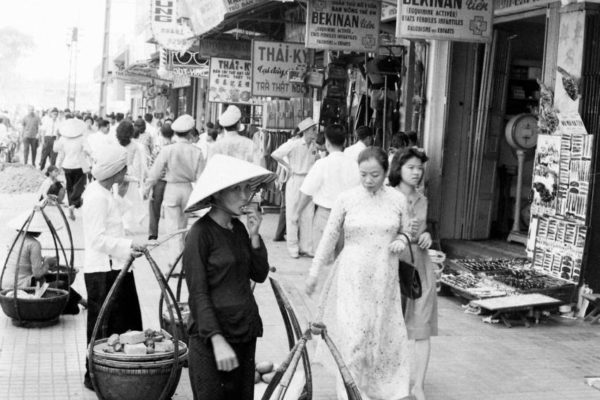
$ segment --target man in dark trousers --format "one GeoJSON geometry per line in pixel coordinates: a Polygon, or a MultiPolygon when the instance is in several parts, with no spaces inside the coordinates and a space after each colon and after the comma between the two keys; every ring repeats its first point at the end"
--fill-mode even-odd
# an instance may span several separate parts
{"type": "Polygon", "coordinates": [[[49,116],[43,118],[41,133],[42,143],[42,150],[40,164],[40,169],[44,172],[46,164],[46,160],[49,159],[50,165],[54,166],[56,163],[57,153],[53,151],[53,145],[57,138],[58,129],[60,122],[58,118],[59,113],[57,108],[54,108],[50,111],[49,116]]]}
{"type": "Polygon", "coordinates": [[[39,136],[41,121],[35,112],[33,106],[28,106],[28,114],[23,118],[22,125],[22,139],[24,154],[24,164],[28,164],[29,150],[31,148],[32,161],[32,165],[35,165],[39,136]]]}

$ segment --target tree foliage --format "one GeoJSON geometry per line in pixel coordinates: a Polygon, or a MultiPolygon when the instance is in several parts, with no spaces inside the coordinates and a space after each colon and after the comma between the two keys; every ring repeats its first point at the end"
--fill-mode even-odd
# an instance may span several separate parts
{"type": "Polygon", "coordinates": [[[12,27],[0,28],[0,70],[4,71],[12,69],[15,66],[18,59],[32,51],[35,46],[32,37],[12,27]]]}

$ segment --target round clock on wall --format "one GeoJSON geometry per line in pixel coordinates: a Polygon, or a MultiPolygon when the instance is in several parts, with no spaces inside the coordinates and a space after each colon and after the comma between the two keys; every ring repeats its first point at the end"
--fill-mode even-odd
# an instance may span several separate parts
{"type": "Polygon", "coordinates": [[[537,141],[538,132],[537,119],[533,114],[528,114],[524,113],[512,117],[508,122],[505,129],[505,135],[509,145],[517,150],[522,150],[526,151],[535,148],[537,141]]]}

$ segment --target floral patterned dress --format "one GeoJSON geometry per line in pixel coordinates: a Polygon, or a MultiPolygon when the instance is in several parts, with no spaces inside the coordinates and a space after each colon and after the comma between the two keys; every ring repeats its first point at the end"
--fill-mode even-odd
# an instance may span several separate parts
{"type": "MultiPolygon", "coordinates": [[[[339,350],[365,400],[397,400],[409,395],[409,367],[407,334],[402,312],[398,276],[398,257],[389,252],[388,245],[395,240],[402,226],[401,222],[405,207],[405,198],[394,189],[384,186],[374,194],[359,186],[343,193],[339,196],[331,214],[314,258],[310,274],[315,277],[332,255],[340,234],[344,234],[344,248],[336,259],[322,292],[318,318],[324,322],[332,339],[339,350]]],[[[343,399],[345,395],[338,384],[338,398],[343,399]]],[[[324,360],[321,347],[316,358],[324,360]]]]}

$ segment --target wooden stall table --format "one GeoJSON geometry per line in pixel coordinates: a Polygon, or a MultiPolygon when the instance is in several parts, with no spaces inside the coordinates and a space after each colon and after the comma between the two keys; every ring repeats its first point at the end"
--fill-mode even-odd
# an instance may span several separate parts
{"type": "Polygon", "coordinates": [[[585,293],[581,296],[588,300],[592,309],[584,318],[584,321],[588,321],[592,324],[597,323],[600,318],[600,293],[585,293]]]}
{"type": "MultiPolygon", "coordinates": [[[[538,310],[555,307],[562,303],[562,301],[545,295],[535,293],[531,294],[518,295],[480,300],[472,300],[471,304],[493,312],[492,318],[499,318],[509,329],[513,326],[510,319],[508,318],[510,314],[518,314],[519,320],[527,327],[531,326],[525,315],[533,310],[538,310]]],[[[536,324],[540,319],[536,318],[536,324]]]]}

